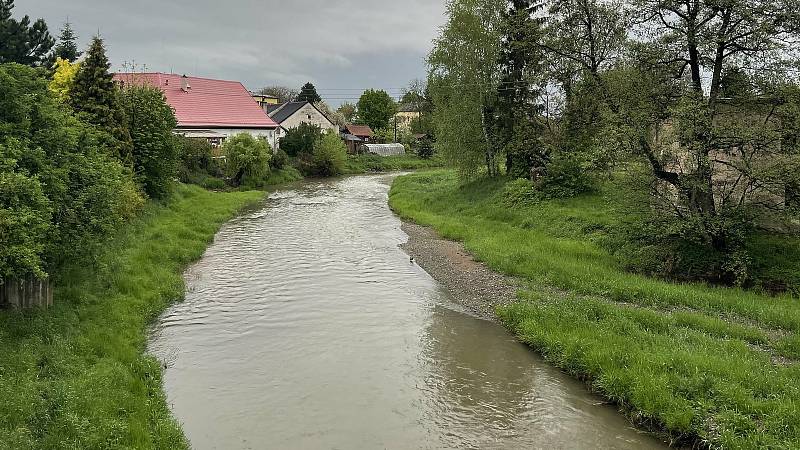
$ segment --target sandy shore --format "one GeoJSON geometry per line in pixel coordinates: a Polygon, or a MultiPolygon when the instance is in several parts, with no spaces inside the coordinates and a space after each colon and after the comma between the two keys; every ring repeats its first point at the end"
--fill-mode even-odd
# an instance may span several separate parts
{"type": "Polygon", "coordinates": [[[461,243],[447,240],[440,237],[434,230],[411,223],[404,223],[402,229],[409,237],[409,241],[399,247],[414,258],[415,262],[440,283],[447,288],[456,302],[469,309],[479,316],[488,320],[497,321],[495,310],[497,306],[511,303],[515,300],[519,282],[514,278],[496,273],[481,263],[474,260],[461,243]]]}

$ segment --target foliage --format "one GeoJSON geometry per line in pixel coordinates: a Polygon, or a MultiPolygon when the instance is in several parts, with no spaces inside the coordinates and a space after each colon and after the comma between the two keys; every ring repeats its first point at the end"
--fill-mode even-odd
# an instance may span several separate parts
{"type": "Polygon", "coordinates": [[[314,104],[315,107],[329,120],[335,125],[340,128],[345,126],[348,122],[346,118],[340,113],[338,109],[334,110],[326,103],[323,100],[314,104]]]}
{"type": "Polygon", "coordinates": [[[301,89],[295,101],[302,102],[308,102],[314,104],[322,102],[322,99],[317,92],[315,87],[312,83],[308,82],[301,89]]]}
{"type": "Polygon", "coordinates": [[[393,118],[397,111],[397,105],[386,91],[369,89],[362,94],[357,104],[357,123],[367,125],[374,130],[385,129],[390,128],[393,118]]]}
{"type": "Polygon", "coordinates": [[[108,235],[136,212],[142,201],[129,172],[115,159],[108,155],[103,145],[108,138],[102,133],[78,121],[57,102],[48,90],[47,82],[38,71],[15,64],[0,65],[0,171],[6,181],[14,180],[20,184],[12,190],[5,190],[4,206],[29,211],[22,220],[30,220],[30,230],[35,238],[35,245],[26,252],[31,255],[39,254],[42,264],[29,257],[21,267],[4,268],[2,272],[18,274],[29,270],[38,275],[58,267],[62,262],[78,256],[91,253],[108,235]],[[48,217],[49,221],[45,238],[38,236],[42,229],[37,223],[48,217]],[[39,190],[47,200],[48,215],[44,215],[43,202],[39,190]],[[26,198],[14,196],[26,192],[26,198]]]}
{"type": "Polygon", "coordinates": [[[280,170],[286,167],[289,163],[289,157],[286,152],[282,149],[278,149],[274,151],[273,150],[273,154],[270,160],[270,167],[273,169],[280,170]]]}
{"type": "Polygon", "coordinates": [[[300,125],[294,128],[287,130],[286,134],[280,141],[280,148],[286,152],[288,156],[295,157],[304,154],[311,154],[317,142],[322,139],[323,134],[321,129],[318,125],[302,122],[300,125]]]}
{"type": "Polygon", "coordinates": [[[326,177],[341,175],[344,171],[345,165],[347,158],[347,148],[338,135],[330,133],[325,133],[322,138],[315,143],[312,160],[312,174],[317,176],[326,177]]]}
{"type": "Polygon", "coordinates": [[[574,158],[560,156],[552,159],[548,165],[546,175],[536,183],[537,189],[541,192],[543,197],[549,199],[568,198],[592,192],[595,187],[591,175],[587,175],[588,170],[580,161],[574,158]]]}
{"type": "Polygon", "coordinates": [[[295,167],[286,165],[288,166],[281,169],[272,169],[269,176],[265,182],[265,186],[275,186],[295,182],[303,179],[303,174],[295,167]]]}
{"type": "Polygon", "coordinates": [[[357,107],[353,103],[347,102],[343,102],[337,110],[337,111],[344,119],[346,124],[354,121],[356,115],[357,107]]]}
{"type": "Polygon", "coordinates": [[[445,166],[445,161],[439,157],[435,156],[426,159],[413,155],[381,156],[373,154],[364,154],[362,155],[352,155],[348,157],[346,165],[345,173],[350,174],[358,174],[378,172],[385,172],[407,170],[423,170],[435,168],[440,168],[445,166]]]}
{"type": "Polygon", "coordinates": [[[138,448],[183,449],[190,447],[170,410],[164,394],[161,364],[145,351],[149,325],[166,307],[184,295],[183,270],[189,263],[200,258],[219,227],[243,207],[262,198],[264,193],[211,193],[196,187],[180,186],[168,203],[150,203],[139,218],[119,229],[94,258],[78,258],[52,275],[57,285],[53,307],[44,312],[22,312],[0,311],[0,340],[3,344],[0,360],[3,371],[0,384],[0,449],[65,448],[138,448]]]}
{"type": "Polygon", "coordinates": [[[486,120],[492,113],[490,109],[496,96],[496,87],[499,76],[496,63],[499,56],[502,16],[506,1],[501,0],[449,0],[446,4],[448,19],[440,34],[434,41],[434,47],[428,58],[430,69],[428,86],[435,109],[434,118],[436,129],[437,148],[449,162],[457,167],[462,175],[467,177],[476,175],[481,166],[486,166],[489,174],[496,174],[498,170],[497,151],[489,131],[490,123],[486,120]]]}
{"type": "MultiPolygon", "coordinates": [[[[500,319],[524,341],[545,355],[550,362],[589,382],[597,392],[629,411],[647,425],[664,429],[676,445],[704,445],[723,448],[790,448],[800,439],[800,423],[796,414],[798,372],[794,369],[797,359],[795,336],[800,330],[800,309],[796,298],[785,296],[772,297],[735,288],[712,287],[701,284],[675,284],[626,272],[601,244],[618,224],[619,207],[614,203],[623,193],[594,194],[565,200],[547,200],[512,208],[496,200],[507,180],[481,180],[464,185],[452,171],[409,175],[395,180],[389,197],[392,208],[403,217],[434,228],[444,237],[463,241],[470,253],[493,269],[525,280],[519,302],[500,309],[500,319]]],[[[796,271],[796,261],[790,261],[787,268],[796,271]]]]}
{"type": "Polygon", "coordinates": [[[434,154],[434,145],[432,140],[428,137],[423,137],[419,142],[417,150],[417,155],[421,158],[426,159],[430,159],[434,154]]]}
{"type": "Polygon", "coordinates": [[[391,143],[395,143],[395,133],[394,129],[388,128],[381,128],[377,129],[374,129],[372,140],[376,143],[382,144],[391,143]]]}
{"type": "Polygon", "coordinates": [[[293,101],[299,96],[299,91],[287,87],[281,86],[270,86],[262,89],[257,93],[264,95],[269,95],[277,98],[279,103],[284,103],[293,101]]]}
{"type": "Polygon", "coordinates": [[[258,139],[247,133],[241,133],[226,140],[222,147],[222,151],[226,158],[226,172],[233,186],[262,187],[270,172],[270,160],[272,151],[266,140],[258,139]]]}
{"type": "Polygon", "coordinates": [[[177,121],[173,110],[167,102],[162,90],[148,85],[132,83],[123,88],[120,95],[121,105],[133,145],[132,159],[136,178],[146,194],[155,199],[162,199],[168,196],[173,186],[173,180],[177,176],[179,163],[181,156],[181,144],[173,134],[177,121]]]}
{"type": "Polygon", "coordinates": [[[213,177],[218,177],[222,175],[218,162],[214,158],[214,150],[211,144],[207,140],[203,139],[188,138],[183,136],[177,136],[176,138],[180,151],[180,158],[179,177],[181,182],[187,183],[191,183],[193,177],[205,175],[213,177]]]}
{"type": "Polygon", "coordinates": [[[47,25],[43,19],[38,19],[31,26],[31,19],[27,15],[18,20],[12,18],[12,12],[15,6],[13,0],[0,0],[0,63],[17,63],[37,67],[47,67],[52,63],[51,50],[55,42],[49,33],[47,25]]]}
{"type": "Polygon", "coordinates": [[[53,49],[55,57],[74,63],[81,55],[76,44],[77,37],[74,32],[69,22],[66,22],[63,26],[59,35],[58,42],[53,49]]]}
{"type": "Polygon", "coordinates": [[[130,134],[125,125],[126,121],[123,110],[120,105],[118,89],[113,79],[113,74],[109,72],[110,66],[102,39],[94,37],[87,53],[76,75],[70,97],[70,105],[85,120],[97,126],[114,138],[107,143],[111,149],[116,149],[116,155],[119,159],[127,164],[131,164],[133,147],[130,134]]]}
{"type": "Polygon", "coordinates": [[[13,151],[13,142],[9,142],[5,145],[0,144],[0,280],[6,279],[21,278],[30,274],[44,276],[41,257],[51,218],[51,208],[39,181],[15,170],[15,167],[8,167],[13,160],[8,159],[13,151]]]}
{"type": "Polygon", "coordinates": [[[538,179],[548,174],[548,169],[551,159],[551,150],[542,140],[542,127],[536,122],[529,119],[518,121],[505,148],[505,152],[507,156],[507,174],[515,178],[538,179]]]}
{"type": "Polygon", "coordinates": [[[55,94],[59,101],[65,104],[69,104],[70,100],[70,94],[74,86],[76,76],[80,66],[80,63],[72,63],[68,60],[58,57],[55,64],[55,68],[52,80],[49,85],[50,91],[55,94]]]}

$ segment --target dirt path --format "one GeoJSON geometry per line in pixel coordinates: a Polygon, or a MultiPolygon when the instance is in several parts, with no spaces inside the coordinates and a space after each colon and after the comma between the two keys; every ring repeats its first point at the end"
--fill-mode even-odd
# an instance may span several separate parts
{"type": "Polygon", "coordinates": [[[496,273],[483,264],[474,260],[461,243],[443,239],[432,229],[411,223],[404,223],[402,229],[409,237],[409,241],[399,247],[414,258],[415,262],[449,290],[455,301],[486,320],[498,321],[494,310],[497,306],[511,303],[515,300],[519,282],[515,278],[496,273]]]}

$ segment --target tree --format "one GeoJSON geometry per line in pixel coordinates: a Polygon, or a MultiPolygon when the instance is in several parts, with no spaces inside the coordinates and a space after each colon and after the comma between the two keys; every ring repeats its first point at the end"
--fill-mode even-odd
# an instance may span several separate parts
{"type": "Polygon", "coordinates": [[[49,33],[47,25],[43,19],[38,19],[31,26],[31,19],[27,15],[18,21],[12,18],[12,12],[15,6],[13,0],[0,0],[0,63],[14,62],[35,67],[40,66],[48,66],[52,61],[50,53],[55,42],[49,33]]]}
{"type": "Polygon", "coordinates": [[[322,99],[317,92],[315,87],[312,83],[308,82],[302,88],[295,101],[304,102],[317,103],[322,101],[322,99]]]}
{"type": "Polygon", "coordinates": [[[341,139],[337,135],[330,133],[326,133],[320,140],[316,142],[313,153],[312,166],[314,175],[326,177],[339,175],[343,173],[347,157],[347,150],[345,145],[341,139]]]}
{"type": "Polygon", "coordinates": [[[148,196],[155,199],[164,199],[170,194],[178,169],[181,152],[180,144],[174,136],[173,131],[178,124],[173,109],[167,102],[163,92],[158,88],[134,82],[125,86],[120,92],[120,102],[125,114],[126,126],[130,133],[133,145],[132,160],[136,179],[148,196]]]}
{"type": "Polygon", "coordinates": [[[118,157],[126,163],[132,163],[132,143],[130,134],[127,128],[123,110],[120,106],[119,99],[119,90],[113,79],[113,74],[109,73],[110,66],[102,39],[97,36],[93,38],[85,59],[81,64],[75,79],[74,84],[70,97],[70,104],[72,108],[89,122],[101,128],[114,138],[115,142],[108,143],[111,148],[115,149],[118,157]]]}
{"type": "Polygon", "coordinates": [[[266,140],[258,139],[247,133],[241,133],[226,140],[222,147],[223,153],[226,157],[226,172],[234,186],[262,187],[270,173],[270,160],[272,152],[270,147],[266,140]]]}
{"type": "Polygon", "coordinates": [[[337,112],[341,114],[344,119],[346,123],[352,123],[355,118],[356,112],[356,107],[353,103],[347,102],[343,102],[337,110],[337,112]]]}
{"type": "Polygon", "coordinates": [[[502,27],[502,14],[506,4],[504,0],[448,0],[447,5],[448,21],[434,42],[434,46],[428,58],[430,69],[428,83],[435,111],[437,149],[465,176],[474,176],[482,165],[486,165],[490,177],[499,173],[497,157],[499,150],[493,136],[491,121],[493,117],[499,79],[498,60],[502,27]]]}
{"type": "Polygon", "coordinates": [[[284,137],[280,140],[280,148],[286,152],[289,156],[294,157],[304,154],[308,154],[312,153],[315,145],[321,139],[323,134],[321,128],[317,125],[311,124],[303,121],[299,126],[289,129],[284,137]]]}
{"type": "Polygon", "coordinates": [[[281,86],[270,86],[262,89],[257,93],[263,95],[267,95],[275,97],[278,99],[279,103],[284,103],[293,101],[299,96],[299,91],[287,87],[281,86]]]}
{"type": "Polygon", "coordinates": [[[58,42],[54,48],[54,56],[70,62],[74,62],[81,56],[76,43],[77,38],[69,22],[65,22],[65,23],[61,30],[58,40],[58,42]]]}
{"type": "Polygon", "coordinates": [[[53,78],[49,85],[50,89],[63,104],[68,104],[70,100],[70,94],[74,86],[74,81],[80,66],[80,63],[73,63],[59,57],[56,61],[54,71],[53,78]]]}
{"type": "Polygon", "coordinates": [[[335,125],[339,127],[342,127],[348,123],[344,115],[340,113],[338,109],[334,111],[328,104],[323,101],[320,102],[314,104],[314,106],[329,120],[335,125]]]}
{"type": "Polygon", "coordinates": [[[357,104],[357,121],[361,124],[365,124],[374,130],[385,129],[389,128],[397,111],[397,106],[394,100],[390,97],[388,93],[382,90],[377,90],[369,89],[362,94],[357,104]]]}
{"type": "Polygon", "coordinates": [[[543,38],[540,20],[534,18],[534,14],[542,9],[542,5],[529,0],[513,0],[508,10],[503,17],[502,31],[503,35],[499,61],[501,76],[497,94],[496,133],[499,143],[506,152],[506,170],[509,175],[521,178],[529,178],[533,169],[545,169],[547,158],[532,158],[531,154],[545,154],[540,150],[523,145],[537,141],[535,147],[541,147],[541,139],[531,139],[533,133],[541,135],[545,128],[539,124],[539,108],[537,104],[543,59],[540,42],[543,38]],[[526,139],[513,141],[517,132],[522,129],[526,131],[526,139]]]}

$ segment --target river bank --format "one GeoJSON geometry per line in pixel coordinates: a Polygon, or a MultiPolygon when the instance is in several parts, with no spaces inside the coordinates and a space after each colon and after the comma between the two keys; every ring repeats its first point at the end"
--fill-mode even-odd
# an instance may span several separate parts
{"type": "Polygon", "coordinates": [[[0,312],[0,448],[19,449],[52,448],[186,448],[188,444],[179,425],[172,416],[162,390],[162,368],[154,358],[145,354],[147,326],[170,304],[184,296],[183,268],[201,256],[221,225],[246,206],[262,199],[264,194],[259,192],[214,193],[192,186],[180,185],[167,204],[151,203],[141,215],[107,243],[103,251],[91,261],[78,261],[55,275],[55,306],[47,311],[0,312]]]}
{"type": "Polygon", "coordinates": [[[800,398],[800,367],[795,347],[800,326],[800,307],[792,297],[769,297],[746,291],[689,284],[673,284],[627,273],[598,243],[604,228],[614,224],[602,195],[563,201],[544,202],[524,208],[508,209],[501,200],[503,181],[462,186],[453,172],[440,171],[403,176],[395,181],[389,198],[393,210],[406,220],[434,228],[441,236],[463,243],[467,251],[496,272],[523,279],[518,301],[497,307],[498,318],[518,337],[563,370],[588,383],[589,387],[628,412],[633,421],[649,429],[662,430],[674,445],[719,446],[726,448],[792,448],[800,439],[800,423],[795,406],[800,398]]]}

